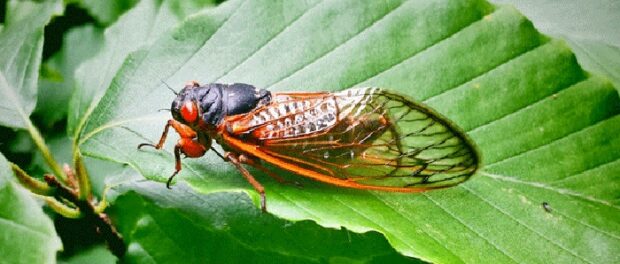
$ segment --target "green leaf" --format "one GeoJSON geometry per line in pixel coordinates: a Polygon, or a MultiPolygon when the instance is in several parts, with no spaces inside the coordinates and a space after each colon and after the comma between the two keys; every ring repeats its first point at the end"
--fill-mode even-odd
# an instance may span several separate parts
{"type": "Polygon", "coordinates": [[[40,118],[44,126],[51,127],[57,122],[67,116],[68,107],[68,103],[71,97],[75,83],[74,74],[77,67],[84,61],[94,56],[100,50],[103,43],[103,34],[102,30],[91,25],[87,25],[69,30],[63,38],[63,44],[61,50],[56,53],[43,64],[42,76],[40,76],[40,81],[37,104],[35,112],[40,118]]]}
{"type": "Polygon", "coordinates": [[[615,87],[620,90],[620,43],[617,45],[611,45],[599,42],[599,41],[567,39],[567,41],[576,54],[578,60],[583,67],[588,70],[607,77],[613,82],[615,87]]]}
{"type": "Polygon", "coordinates": [[[523,12],[523,14],[530,18],[536,27],[541,31],[552,35],[563,36],[568,36],[572,38],[594,40],[609,44],[620,45],[620,35],[616,34],[617,30],[614,25],[620,22],[620,13],[620,5],[616,2],[612,0],[601,0],[583,1],[571,0],[560,3],[552,0],[492,0],[491,2],[511,4],[523,12]]]}
{"type": "Polygon", "coordinates": [[[121,15],[134,6],[140,1],[136,0],[110,0],[106,1],[90,0],[81,0],[77,2],[81,5],[80,6],[87,10],[89,14],[95,18],[98,22],[102,24],[107,25],[114,23],[121,15]]]}
{"type": "Polygon", "coordinates": [[[55,263],[56,257],[56,252],[62,249],[62,245],[60,240],[55,231],[53,223],[49,217],[43,212],[39,204],[33,199],[32,194],[27,191],[14,181],[14,177],[9,167],[5,158],[0,153],[0,234],[0,254],[2,257],[2,262],[11,263],[55,263]]]}
{"type": "Polygon", "coordinates": [[[544,33],[565,39],[575,53],[578,60],[585,69],[604,75],[614,82],[616,88],[620,88],[620,36],[615,25],[620,24],[620,5],[617,1],[609,0],[577,1],[527,0],[493,0],[493,2],[513,4],[533,21],[534,25],[544,33]]]}
{"type": "Polygon", "coordinates": [[[320,227],[308,221],[293,223],[259,212],[245,194],[233,193],[198,194],[186,186],[175,186],[174,192],[167,190],[164,185],[150,182],[137,183],[133,182],[122,186],[116,190],[124,193],[116,199],[110,212],[119,224],[119,229],[129,243],[129,251],[124,261],[132,263],[203,263],[207,262],[220,263],[252,262],[257,263],[318,263],[333,262],[350,263],[354,261],[362,263],[379,263],[383,260],[388,260],[392,263],[411,263],[415,260],[404,257],[395,252],[379,233],[357,234],[344,230],[322,231],[320,227]]]}
{"type": "MultiPolygon", "coordinates": [[[[5,25],[7,26],[11,26],[19,24],[24,24],[24,29],[30,29],[39,28],[48,23],[52,16],[61,15],[64,11],[64,6],[62,1],[47,1],[43,2],[11,0],[6,2],[5,25]]],[[[25,31],[25,34],[33,33],[25,31]]]]}
{"type": "Polygon", "coordinates": [[[101,245],[86,250],[81,252],[74,256],[66,260],[61,260],[57,263],[66,264],[70,264],[74,263],[77,264],[84,263],[95,264],[118,263],[117,259],[105,246],[101,245]]]}
{"type": "Polygon", "coordinates": [[[113,78],[128,54],[140,48],[147,46],[177,23],[184,18],[180,15],[187,15],[188,13],[174,5],[175,1],[144,0],[140,2],[132,9],[120,17],[118,21],[105,30],[103,48],[96,56],[80,65],[75,72],[76,88],[71,100],[68,113],[68,134],[75,136],[74,131],[81,131],[81,127],[96,105],[103,94],[110,85],[113,78]]]}
{"type": "Polygon", "coordinates": [[[61,0],[55,1],[45,1],[40,3],[20,1],[10,1],[7,6],[8,12],[5,26],[0,33],[0,125],[19,128],[26,128],[29,123],[28,119],[36,104],[37,90],[37,83],[42,52],[43,36],[43,28],[53,15],[58,14],[62,8],[61,0]]]}
{"type": "MultiPolygon", "coordinates": [[[[112,24],[116,21],[126,12],[136,5],[140,1],[134,0],[110,0],[106,1],[92,0],[80,0],[79,4],[85,9],[100,23],[106,25],[112,24]]],[[[165,1],[157,0],[161,3],[165,2],[164,8],[168,8],[171,10],[180,18],[188,16],[205,7],[214,6],[217,2],[221,2],[221,0],[173,0],[165,1]]]]}
{"type": "MultiPolygon", "coordinates": [[[[619,192],[620,102],[617,92],[609,82],[584,72],[565,43],[540,35],[528,20],[510,6],[493,7],[483,1],[370,1],[360,5],[358,1],[311,1],[291,3],[283,1],[232,1],[212,11],[193,16],[149,46],[130,55],[81,131],[81,148],[85,154],[127,164],[149,179],[163,181],[172,173],[174,166],[171,151],[176,138],[172,135],[162,151],[137,151],[137,144],[158,140],[168,115],[155,110],[169,106],[174,97],[161,81],[180,88],[185,81],[194,79],[200,82],[245,82],[274,91],[285,90],[309,91],[346,89],[350,87],[373,86],[385,87],[424,102],[467,131],[482,153],[483,167],[471,180],[457,187],[420,194],[387,193],[345,189],[298,178],[305,186],[301,189],[279,184],[260,172],[252,171],[266,188],[269,212],[287,220],[312,220],[325,227],[344,228],[357,232],[376,231],[384,234],[394,248],[405,255],[442,263],[475,262],[619,262],[616,249],[620,247],[619,192]],[[541,207],[546,201],[550,212],[541,207]]],[[[247,191],[256,202],[257,196],[240,174],[213,153],[208,153],[204,158],[183,160],[183,172],[177,177],[199,192],[247,191]]]]}

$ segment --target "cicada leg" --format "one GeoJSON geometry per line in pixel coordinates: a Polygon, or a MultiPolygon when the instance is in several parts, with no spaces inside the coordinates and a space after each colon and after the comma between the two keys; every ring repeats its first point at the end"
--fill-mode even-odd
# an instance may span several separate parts
{"type": "Polygon", "coordinates": [[[180,138],[175,146],[174,152],[175,158],[175,172],[167,179],[166,187],[169,188],[174,177],[179,173],[182,168],[181,163],[181,153],[185,154],[188,157],[200,157],[204,155],[209,146],[202,145],[197,138],[197,133],[188,126],[184,125],[176,120],[170,119],[167,123],[160,139],[157,145],[155,145],[148,143],[143,143],[138,146],[138,150],[145,146],[155,147],[155,149],[161,149],[166,140],[169,128],[172,127],[179,134],[180,138]]]}
{"type": "Polygon", "coordinates": [[[259,160],[253,159],[248,157],[244,155],[239,155],[239,160],[241,163],[249,165],[255,168],[260,170],[277,181],[281,184],[285,184],[292,185],[299,187],[303,187],[304,186],[300,183],[296,181],[289,181],[278,175],[261,164],[259,160]]]}
{"type": "Polygon", "coordinates": [[[262,212],[267,212],[266,205],[266,198],[264,188],[250,173],[248,170],[243,167],[241,162],[239,156],[231,152],[227,152],[224,156],[237,168],[246,179],[260,195],[260,203],[262,212]]]}
{"type": "Polygon", "coordinates": [[[184,125],[181,123],[173,119],[170,119],[165,126],[161,137],[159,141],[156,145],[149,143],[143,143],[138,145],[138,150],[145,146],[153,147],[156,149],[161,149],[166,140],[169,128],[172,126],[175,131],[179,134],[181,138],[195,138],[197,135],[195,131],[188,126],[184,125]]]}
{"type": "Polygon", "coordinates": [[[174,177],[179,173],[182,168],[181,163],[181,153],[185,154],[186,157],[190,157],[194,158],[203,156],[206,152],[207,148],[198,142],[196,138],[191,139],[189,138],[181,138],[177,143],[174,148],[175,160],[175,170],[173,174],[168,178],[166,185],[167,188],[170,189],[170,185],[174,177]]]}

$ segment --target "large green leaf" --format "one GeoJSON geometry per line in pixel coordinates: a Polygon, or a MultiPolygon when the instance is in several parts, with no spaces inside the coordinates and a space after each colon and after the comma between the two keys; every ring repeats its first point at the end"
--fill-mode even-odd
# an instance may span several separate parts
{"type": "Polygon", "coordinates": [[[29,123],[28,119],[36,104],[37,92],[37,84],[43,44],[43,28],[51,18],[62,11],[61,1],[46,1],[39,3],[20,1],[10,1],[7,7],[8,11],[5,25],[0,33],[0,125],[19,128],[26,128],[29,123]]]}
{"type": "Polygon", "coordinates": [[[117,198],[110,212],[119,224],[119,228],[129,243],[128,247],[129,251],[124,261],[132,263],[206,263],[242,263],[251,260],[252,263],[319,263],[332,262],[349,263],[354,260],[363,263],[381,263],[389,260],[389,263],[411,263],[415,260],[398,255],[379,233],[357,234],[344,230],[319,231],[320,227],[308,221],[295,223],[276,218],[255,210],[251,200],[241,193],[231,193],[199,194],[185,185],[176,186],[174,192],[167,191],[164,185],[151,182],[134,182],[115,189],[122,192],[131,190],[117,198]]]}
{"type": "MultiPolygon", "coordinates": [[[[162,151],[137,151],[137,143],[157,140],[168,116],[155,110],[169,105],[174,97],[161,81],[179,88],[185,81],[194,79],[200,82],[244,82],[275,90],[338,90],[356,86],[386,87],[424,102],[445,115],[469,133],[482,152],[484,167],[465,184],[449,189],[413,195],[343,189],[302,179],[304,189],[281,185],[258,172],[254,172],[266,188],[269,212],[288,220],[312,220],[326,227],[343,227],[358,232],[374,230],[383,233],[398,252],[435,262],[619,262],[616,251],[620,246],[618,212],[620,125],[618,94],[610,83],[584,72],[565,43],[540,36],[528,20],[511,7],[493,7],[483,1],[438,0],[434,1],[370,1],[360,5],[358,1],[248,1],[232,0],[216,10],[194,16],[144,49],[131,54],[81,130],[81,149],[89,155],[128,164],[149,179],[164,181],[173,171],[172,136],[162,151]],[[549,212],[543,209],[542,202],[548,203],[549,212]]],[[[246,190],[256,200],[257,196],[237,172],[210,152],[204,159],[185,159],[179,179],[201,192],[246,190]]]]}
{"type": "Polygon", "coordinates": [[[62,245],[60,240],[55,231],[54,226],[50,218],[45,214],[29,192],[23,188],[13,180],[14,178],[5,158],[0,153],[0,235],[0,254],[2,258],[1,262],[6,263],[55,263],[57,251],[62,249],[62,245]]]}
{"type": "MultiPolygon", "coordinates": [[[[83,121],[89,116],[103,94],[110,85],[115,74],[129,53],[148,45],[190,13],[189,11],[178,6],[177,0],[146,0],[139,3],[132,9],[120,17],[116,23],[105,30],[103,48],[97,55],[79,66],[75,72],[76,89],[71,99],[68,112],[68,131],[71,136],[83,125],[83,121]]],[[[209,6],[211,2],[198,4],[205,1],[191,1],[193,7],[199,10],[203,6],[209,6]]]]}

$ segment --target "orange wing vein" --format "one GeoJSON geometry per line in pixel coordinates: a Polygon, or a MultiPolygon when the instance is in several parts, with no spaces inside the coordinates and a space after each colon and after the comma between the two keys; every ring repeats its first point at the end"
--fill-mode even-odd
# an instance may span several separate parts
{"type": "Polygon", "coordinates": [[[399,95],[377,88],[357,88],[334,93],[275,93],[272,103],[243,116],[233,116],[224,122],[227,127],[222,138],[228,146],[258,158],[283,169],[324,182],[340,186],[362,189],[408,192],[414,192],[453,186],[466,180],[477,170],[479,158],[475,147],[463,132],[449,121],[429,108],[399,95]]]}

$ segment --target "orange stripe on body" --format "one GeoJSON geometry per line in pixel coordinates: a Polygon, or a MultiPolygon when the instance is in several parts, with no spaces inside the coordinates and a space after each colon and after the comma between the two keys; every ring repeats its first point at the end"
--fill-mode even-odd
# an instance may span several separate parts
{"type": "Polygon", "coordinates": [[[275,166],[288,171],[326,183],[338,186],[357,189],[372,190],[395,192],[404,192],[408,193],[421,192],[436,189],[445,188],[451,186],[431,187],[412,187],[408,188],[404,187],[399,187],[377,186],[360,184],[352,181],[339,179],[322,174],[315,171],[306,169],[290,163],[288,163],[276,157],[270,155],[257,149],[256,145],[247,144],[240,140],[229,135],[229,134],[225,132],[221,134],[223,139],[227,144],[227,145],[234,148],[243,153],[248,153],[275,166]]]}

